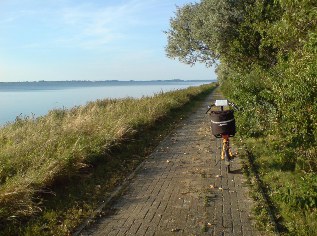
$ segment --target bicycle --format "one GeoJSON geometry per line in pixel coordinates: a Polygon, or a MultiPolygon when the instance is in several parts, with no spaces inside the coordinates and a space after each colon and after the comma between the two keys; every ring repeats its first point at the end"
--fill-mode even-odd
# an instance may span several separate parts
{"type": "Polygon", "coordinates": [[[229,138],[234,136],[236,132],[236,128],[234,116],[234,112],[232,109],[224,110],[224,107],[231,106],[237,110],[238,110],[237,106],[233,103],[226,100],[216,100],[214,104],[209,105],[206,114],[210,111],[211,121],[211,126],[212,134],[217,138],[222,138],[222,146],[221,159],[225,161],[227,173],[230,173],[230,162],[233,160],[234,156],[232,153],[230,146],[229,138]],[[211,110],[214,106],[220,107],[220,111],[211,110]]]}

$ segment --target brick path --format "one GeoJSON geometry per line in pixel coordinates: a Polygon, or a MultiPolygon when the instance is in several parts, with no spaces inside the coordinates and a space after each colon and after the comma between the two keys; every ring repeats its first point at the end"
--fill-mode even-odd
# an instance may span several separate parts
{"type": "Polygon", "coordinates": [[[220,159],[220,141],[210,136],[210,124],[208,115],[205,115],[207,104],[221,95],[215,91],[200,108],[187,119],[182,121],[177,129],[168,136],[147,159],[130,182],[123,195],[112,205],[111,214],[98,220],[93,226],[83,231],[80,235],[178,235],[253,235],[263,235],[254,229],[250,217],[250,209],[252,202],[248,196],[248,192],[238,159],[234,160],[231,168],[234,173],[226,174],[224,163],[220,159]]]}

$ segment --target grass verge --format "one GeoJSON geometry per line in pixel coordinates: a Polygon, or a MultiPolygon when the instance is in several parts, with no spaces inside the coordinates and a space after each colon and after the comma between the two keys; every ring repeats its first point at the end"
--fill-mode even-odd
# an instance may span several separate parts
{"type": "Polygon", "coordinates": [[[280,235],[301,235],[299,236],[317,235],[317,175],[312,172],[307,172],[285,165],[285,150],[281,150],[278,140],[271,136],[263,138],[249,138],[244,140],[246,151],[243,157],[251,161],[245,168],[247,174],[250,182],[253,187],[253,197],[256,201],[255,214],[257,218],[260,228],[273,232],[274,228],[271,223],[273,217],[277,225],[276,226],[280,235]],[[269,215],[272,214],[271,220],[269,215]],[[260,194],[262,190],[264,194],[260,194]],[[257,177],[260,181],[256,180],[257,177]]]}
{"type": "Polygon", "coordinates": [[[68,110],[52,110],[48,115],[35,119],[30,118],[18,119],[0,130],[0,222],[0,235],[68,235],[86,218],[91,215],[101,201],[107,197],[111,192],[153,149],[158,143],[177,123],[188,112],[216,86],[212,84],[171,92],[158,94],[153,97],[146,97],[139,99],[101,100],[68,110]]]}

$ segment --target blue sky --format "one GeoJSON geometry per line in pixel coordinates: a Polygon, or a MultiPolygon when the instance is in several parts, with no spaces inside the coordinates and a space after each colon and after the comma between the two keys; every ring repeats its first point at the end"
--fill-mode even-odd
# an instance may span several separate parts
{"type": "Polygon", "coordinates": [[[168,59],[165,55],[166,36],[163,31],[169,29],[169,19],[173,16],[177,6],[181,6],[192,1],[180,0],[85,0],[0,0],[0,81],[75,80],[146,80],[169,79],[215,79],[216,77],[212,68],[207,68],[203,65],[198,65],[191,67],[174,60],[168,59]]]}

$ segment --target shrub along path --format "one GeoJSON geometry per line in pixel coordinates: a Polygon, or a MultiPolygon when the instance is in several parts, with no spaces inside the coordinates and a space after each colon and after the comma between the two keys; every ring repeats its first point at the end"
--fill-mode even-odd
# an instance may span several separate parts
{"type": "Polygon", "coordinates": [[[252,202],[248,196],[248,191],[238,158],[232,164],[233,173],[227,174],[223,163],[220,159],[220,141],[210,136],[209,116],[205,114],[207,103],[221,96],[216,89],[207,99],[188,119],[181,121],[179,127],[172,132],[156,149],[147,159],[138,170],[125,188],[123,194],[111,203],[111,208],[104,210],[105,215],[99,219],[94,224],[80,232],[79,235],[214,235],[264,235],[254,228],[250,215],[250,210],[252,202]]]}

